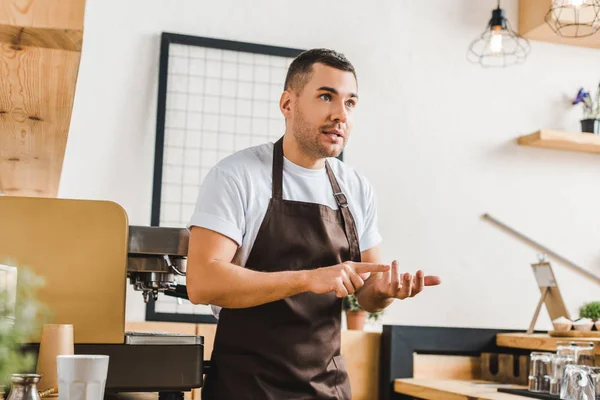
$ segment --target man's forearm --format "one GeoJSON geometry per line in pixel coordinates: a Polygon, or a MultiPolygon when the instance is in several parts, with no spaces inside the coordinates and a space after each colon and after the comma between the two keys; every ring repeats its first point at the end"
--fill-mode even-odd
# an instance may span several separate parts
{"type": "Polygon", "coordinates": [[[393,302],[394,298],[385,298],[379,297],[374,293],[373,286],[374,279],[378,279],[376,273],[368,278],[365,282],[364,286],[355,294],[357,300],[361,307],[366,311],[372,313],[379,312],[386,308],[393,302]]]}
{"type": "Polygon", "coordinates": [[[305,271],[259,272],[229,263],[215,260],[199,267],[205,270],[201,277],[191,271],[187,278],[188,294],[192,303],[199,304],[210,304],[226,308],[248,308],[279,300],[307,291],[307,279],[305,271]]]}

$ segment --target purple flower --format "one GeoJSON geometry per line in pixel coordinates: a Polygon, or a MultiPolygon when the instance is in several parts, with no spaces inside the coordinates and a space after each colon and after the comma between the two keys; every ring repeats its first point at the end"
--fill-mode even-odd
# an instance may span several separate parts
{"type": "Polygon", "coordinates": [[[582,87],[577,94],[575,100],[573,100],[572,104],[575,105],[585,101],[586,98],[589,98],[590,95],[587,91],[586,93],[582,87]]]}

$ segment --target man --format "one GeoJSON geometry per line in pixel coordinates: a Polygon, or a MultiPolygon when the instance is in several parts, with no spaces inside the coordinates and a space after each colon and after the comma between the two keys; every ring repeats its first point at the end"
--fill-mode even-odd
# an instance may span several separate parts
{"type": "Polygon", "coordinates": [[[187,285],[190,301],[221,307],[212,357],[212,368],[206,377],[202,399],[351,399],[351,393],[344,361],[340,353],[341,298],[354,293],[363,308],[372,312],[384,309],[394,300],[415,296],[425,286],[439,284],[439,277],[400,273],[396,260],[390,265],[381,264],[375,195],[365,179],[335,157],[341,153],[350,136],[354,110],[358,101],[356,74],[352,65],[344,56],[330,50],[317,49],[303,52],[290,64],[279,106],[286,122],[285,134],[278,142],[261,145],[238,152],[219,162],[205,178],[189,226],[191,231],[187,269],[187,285]]]}

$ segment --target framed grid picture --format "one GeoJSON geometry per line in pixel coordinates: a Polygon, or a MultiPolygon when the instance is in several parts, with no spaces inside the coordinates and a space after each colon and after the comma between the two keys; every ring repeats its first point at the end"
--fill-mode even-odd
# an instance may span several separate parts
{"type": "MultiPolygon", "coordinates": [[[[161,39],[153,192],[151,226],[185,227],[192,215],[200,186],[208,171],[221,159],[239,150],[278,139],[285,130],[284,120],[279,109],[279,101],[289,64],[303,50],[169,33],[163,33],[161,39]]],[[[150,321],[164,321],[201,323],[216,322],[209,306],[194,305],[188,301],[159,294],[159,301],[147,303],[146,319],[150,321]]]]}

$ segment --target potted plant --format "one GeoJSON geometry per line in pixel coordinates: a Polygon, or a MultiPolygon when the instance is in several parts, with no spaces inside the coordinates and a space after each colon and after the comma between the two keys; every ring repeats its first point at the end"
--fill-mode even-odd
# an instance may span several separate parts
{"type": "Polygon", "coordinates": [[[579,314],[581,319],[588,319],[592,321],[596,327],[596,329],[600,331],[600,301],[589,302],[584,304],[580,309],[579,314]]]}
{"type": "Polygon", "coordinates": [[[573,105],[579,104],[583,104],[584,110],[584,119],[581,120],[581,126],[582,132],[600,134],[600,84],[595,97],[596,98],[592,99],[589,92],[586,92],[582,87],[578,92],[576,97],[572,102],[573,105]]]}
{"type": "Polygon", "coordinates": [[[16,274],[17,268],[7,267],[0,264],[0,399],[8,387],[11,374],[31,372],[35,366],[35,354],[25,354],[21,353],[21,346],[26,343],[39,333],[47,316],[46,309],[37,299],[37,291],[43,284],[43,279],[31,271],[19,267],[16,288],[9,275],[16,274]]]}
{"type": "Polygon", "coordinates": [[[383,314],[383,312],[371,313],[366,312],[360,305],[358,301],[354,295],[348,295],[343,300],[343,310],[345,311],[346,315],[347,326],[349,330],[364,330],[365,321],[368,320],[374,322],[378,321],[383,314]]]}

